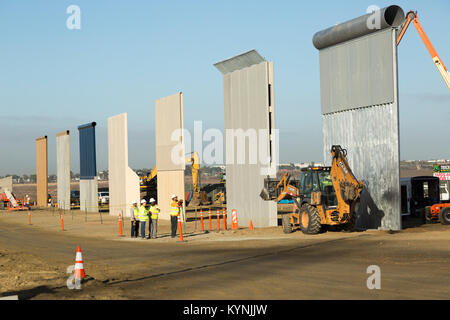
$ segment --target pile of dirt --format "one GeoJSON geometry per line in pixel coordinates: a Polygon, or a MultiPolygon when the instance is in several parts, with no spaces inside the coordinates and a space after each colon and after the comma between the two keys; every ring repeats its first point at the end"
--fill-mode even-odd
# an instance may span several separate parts
{"type": "Polygon", "coordinates": [[[0,281],[0,295],[4,296],[9,295],[17,294],[18,291],[40,287],[49,287],[61,285],[66,277],[65,270],[49,264],[37,257],[23,252],[16,252],[6,249],[0,248],[0,277],[3,281],[0,281]]]}

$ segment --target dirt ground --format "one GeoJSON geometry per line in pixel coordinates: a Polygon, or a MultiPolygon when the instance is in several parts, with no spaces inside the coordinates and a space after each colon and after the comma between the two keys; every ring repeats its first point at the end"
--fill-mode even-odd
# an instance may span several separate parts
{"type": "Polygon", "coordinates": [[[229,230],[216,232],[216,220],[212,221],[213,231],[202,233],[199,220],[186,222],[183,243],[169,236],[170,227],[168,221],[159,221],[159,239],[145,240],[129,238],[130,221],[124,220],[124,236],[120,237],[117,217],[89,213],[87,217],[77,210],[63,215],[64,231],[62,231],[59,211],[34,210],[29,226],[27,212],[8,213],[0,210],[0,296],[18,295],[20,299],[309,299],[448,299],[450,291],[450,228],[439,224],[425,225],[392,233],[377,231],[347,233],[329,232],[310,237],[299,232],[284,235],[280,227],[235,231],[229,230]],[[88,277],[83,283],[81,290],[69,290],[66,285],[68,267],[74,263],[76,249],[78,245],[82,248],[85,269],[88,277]],[[378,265],[381,270],[381,290],[368,290],[366,283],[368,276],[367,267],[371,265],[378,265]]]}

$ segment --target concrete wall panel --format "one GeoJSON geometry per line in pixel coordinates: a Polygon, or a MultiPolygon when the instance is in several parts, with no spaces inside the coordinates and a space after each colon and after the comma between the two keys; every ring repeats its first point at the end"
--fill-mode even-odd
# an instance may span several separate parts
{"type": "Polygon", "coordinates": [[[170,198],[172,194],[177,195],[179,199],[184,199],[185,192],[184,177],[184,171],[180,170],[174,171],[158,171],[157,180],[157,188],[158,198],[157,200],[161,210],[160,218],[168,220],[170,219],[170,206],[171,200],[170,198]]]}
{"type": "Polygon", "coordinates": [[[97,177],[94,179],[90,179],[80,180],[80,210],[90,212],[98,212],[98,182],[97,177]]]}
{"type": "Polygon", "coordinates": [[[36,138],[36,161],[37,197],[37,207],[47,207],[48,189],[48,151],[47,136],[36,138]]]}
{"type": "Polygon", "coordinates": [[[184,151],[184,143],[183,136],[180,136],[177,141],[172,141],[172,133],[184,127],[183,122],[183,97],[181,92],[173,95],[160,99],[155,102],[155,128],[156,150],[156,164],[158,171],[165,170],[185,170],[185,163],[182,158],[180,163],[174,163],[171,158],[172,150],[178,145],[182,145],[184,151]]]}
{"type": "Polygon", "coordinates": [[[170,219],[169,215],[170,207],[170,195],[175,194],[180,198],[184,200],[185,189],[184,180],[185,159],[184,140],[184,136],[179,137],[178,141],[172,141],[172,133],[176,130],[183,130],[184,126],[183,121],[183,97],[181,92],[176,94],[160,99],[155,102],[155,128],[156,150],[156,164],[158,172],[157,179],[157,185],[158,203],[161,209],[160,219],[170,219]],[[179,147],[179,163],[175,163],[172,159],[171,155],[173,149],[179,147]]]}
{"type": "Polygon", "coordinates": [[[321,89],[329,88],[321,92],[323,112],[323,134],[324,156],[326,164],[331,165],[330,149],[333,144],[338,144],[347,149],[349,162],[355,174],[366,186],[361,198],[361,205],[358,214],[357,227],[364,229],[378,228],[396,230],[401,229],[399,154],[399,135],[397,65],[396,33],[394,29],[387,29],[364,37],[362,41],[356,40],[338,45],[339,48],[331,47],[325,50],[348,53],[351,60],[358,66],[361,61],[366,61],[367,66],[361,66],[362,72],[358,72],[351,67],[347,70],[343,69],[350,61],[342,62],[342,55],[328,56],[324,65],[321,52],[321,89]],[[338,72],[342,76],[338,85],[335,79],[332,72],[338,72]],[[336,95],[329,93],[343,91],[343,96],[335,99],[336,95]],[[382,104],[372,105],[380,100],[382,104]],[[356,103],[363,103],[357,107],[356,103]]]}
{"type": "Polygon", "coordinates": [[[57,197],[58,207],[63,209],[70,210],[70,181],[71,183],[70,174],[70,134],[68,130],[57,134],[56,141],[57,165],[57,197]]]}
{"type": "Polygon", "coordinates": [[[108,118],[108,157],[109,179],[110,211],[110,215],[119,215],[120,212],[125,216],[130,216],[129,209],[131,201],[135,200],[139,202],[140,198],[140,184],[138,175],[133,170],[128,167],[128,139],[127,114],[124,113],[119,115],[108,118]]]}
{"type": "Polygon", "coordinates": [[[7,177],[0,179],[0,193],[2,193],[6,191],[7,190],[11,192],[13,192],[13,185],[12,176],[8,176],[10,177],[7,177]]]}
{"type": "MultiPolygon", "coordinates": [[[[223,77],[224,85],[224,108],[225,130],[231,130],[242,129],[243,131],[254,130],[259,133],[260,128],[265,131],[267,143],[263,144],[259,137],[257,143],[257,151],[268,155],[272,152],[272,161],[274,161],[273,153],[276,149],[275,141],[270,136],[274,129],[273,63],[264,61],[229,73],[225,73],[223,77]]],[[[260,192],[264,185],[265,176],[261,171],[268,166],[261,163],[257,154],[256,164],[251,161],[250,154],[253,145],[247,138],[245,150],[245,163],[239,163],[237,156],[237,139],[226,135],[226,180],[228,220],[230,222],[232,209],[236,209],[238,213],[238,224],[244,226],[248,226],[251,219],[255,227],[277,226],[277,206],[275,202],[262,200],[259,196],[260,192]]]]}

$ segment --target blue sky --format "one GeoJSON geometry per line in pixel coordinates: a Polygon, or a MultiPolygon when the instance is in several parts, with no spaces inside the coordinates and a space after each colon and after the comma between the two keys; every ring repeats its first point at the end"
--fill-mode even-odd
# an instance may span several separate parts
{"type": "MultiPolygon", "coordinates": [[[[56,173],[56,132],[69,129],[72,135],[72,171],[79,172],[77,125],[97,121],[97,157],[99,170],[107,168],[107,117],[124,112],[128,112],[130,165],[134,168],[152,167],[154,163],[154,100],[182,90],[184,94],[184,125],[190,130],[195,120],[202,120],[205,128],[223,128],[223,98],[221,74],[213,67],[214,63],[254,48],[268,60],[275,62],[275,91],[276,125],[280,130],[280,162],[322,161],[322,124],[321,120],[318,51],[311,45],[314,32],[364,14],[369,5],[383,7],[395,3],[390,1],[323,1],[319,2],[250,0],[200,1],[75,0],[22,1],[2,0],[0,4],[0,105],[2,122],[0,128],[0,176],[9,173],[35,173],[35,137],[49,135],[49,173],[56,173]],[[66,29],[66,7],[76,3],[81,9],[81,30],[66,29]]],[[[399,45],[399,66],[401,159],[423,159],[450,158],[450,94],[413,26],[399,45]]],[[[418,10],[421,23],[444,62],[450,67],[450,45],[446,28],[450,6],[449,0],[423,1],[396,1],[405,11],[418,10]]]]}

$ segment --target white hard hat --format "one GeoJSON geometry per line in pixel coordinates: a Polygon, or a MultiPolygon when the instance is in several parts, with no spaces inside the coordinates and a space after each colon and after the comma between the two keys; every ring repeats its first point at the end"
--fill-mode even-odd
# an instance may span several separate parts
{"type": "Polygon", "coordinates": [[[173,199],[177,197],[174,193],[171,197],[171,199],[173,199]]]}
{"type": "Polygon", "coordinates": [[[134,205],[132,204],[137,204],[137,201],[136,200],[132,200],[131,204],[134,205]]]}
{"type": "Polygon", "coordinates": [[[156,202],[154,198],[151,198],[149,202],[151,203],[152,202],[156,202]]]}
{"type": "Polygon", "coordinates": [[[141,204],[147,203],[148,202],[144,199],[142,199],[141,202],[141,204]]]}

